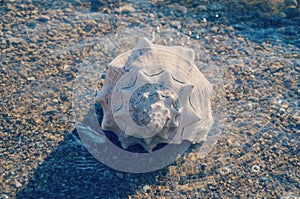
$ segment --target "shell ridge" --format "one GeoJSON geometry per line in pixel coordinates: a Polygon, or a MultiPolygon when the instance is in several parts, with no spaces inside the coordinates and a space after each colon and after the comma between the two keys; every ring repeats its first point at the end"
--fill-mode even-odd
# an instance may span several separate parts
{"type": "MultiPolygon", "coordinates": [[[[119,110],[122,109],[123,105],[123,100],[121,100],[121,105],[117,107],[113,107],[114,111],[115,112],[121,111],[119,110]]],[[[122,96],[121,95],[121,97],[122,97],[122,96]]]]}
{"type": "Polygon", "coordinates": [[[120,89],[124,90],[129,89],[133,87],[137,81],[137,77],[135,74],[133,81],[128,83],[132,83],[130,84],[125,86],[120,89]]]}
{"type": "MultiPolygon", "coordinates": [[[[184,60],[188,62],[192,65],[194,60],[195,59],[190,58],[188,59],[183,56],[185,54],[179,53],[180,54],[174,52],[170,49],[163,48],[157,45],[155,45],[155,46],[139,48],[130,50],[119,55],[109,64],[115,64],[120,59],[121,61],[123,57],[127,57],[134,53],[135,52],[140,52],[138,51],[145,50],[147,52],[152,52],[154,51],[152,50],[157,50],[153,52],[155,52],[159,54],[162,54],[158,52],[156,52],[160,50],[167,53],[172,55],[179,56],[184,60]]],[[[143,53],[143,54],[139,56],[145,56],[146,54],[147,53],[143,53]]],[[[136,53],[138,54],[140,53],[136,53]]],[[[131,59],[132,61],[132,58],[131,59]]]]}
{"type": "Polygon", "coordinates": [[[145,72],[147,71],[143,71],[143,73],[149,77],[157,76],[165,72],[165,70],[163,70],[159,72],[154,74],[149,74],[145,72]]]}
{"type": "Polygon", "coordinates": [[[182,84],[187,83],[182,81],[181,81],[176,78],[172,75],[173,80],[182,84]]]}
{"type": "Polygon", "coordinates": [[[189,104],[194,111],[197,112],[197,111],[193,104],[192,103],[190,95],[188,99],[189,103],[189,104]]]}
{"type": "Polygon", "coordinates": [[[153,45],[146,37],[142,37],[134,48],[134,49],[138,49],[142,48],[151,47],[153,45]]]}

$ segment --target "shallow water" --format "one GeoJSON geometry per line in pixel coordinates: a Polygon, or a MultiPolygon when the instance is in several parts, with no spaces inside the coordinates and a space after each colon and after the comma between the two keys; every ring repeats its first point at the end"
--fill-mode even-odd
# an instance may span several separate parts
{"type": "MultiPolygon", "coordinates": [[[[177,198],[215,198],[278,197],[299,196],[299,98],[300,94],[299,63],[299,18],[286,16],[281,23],[272,24],[277,14],[266,17],[253,18],[254,9],[247,16],[237,9],[234,13],[228,3],[199,1],[196,6],[190,1],[164,3],[159,1],[128,1],[124,2],[76,1],[3,1],[0,5],[1,92],[0,143],[1,148],[0,191],[2,198],[72,198],[76,197],[101,198],[152,198],[161,196],[177,198]],[[202,145],[194,145],[169,166],[148,173],[134,174],[116,171],[97,161],[85,148],[74,129],[75,122],[81,119],[94,104],[93,98],[101,86],[100,78],[105,70],[108,63],[118,55],[132,48],[139,37],[146,37],[154,43],[168,45],[178,45],[194,49],[197,66],[212,84],[214,89],[212,103],[215,125],[207,142],[202,145]]],[[[102,143],[103,137],[97,138],[93,132],[90,137],[102,143]]]]}

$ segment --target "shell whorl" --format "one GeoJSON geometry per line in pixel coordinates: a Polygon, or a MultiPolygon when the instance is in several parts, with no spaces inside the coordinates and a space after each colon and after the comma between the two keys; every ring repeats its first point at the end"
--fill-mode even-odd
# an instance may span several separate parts
{"type": "MultiPolygon", "coordinates": [[[[178,100],[176,100],[176,96],[171,92],[167,90],[158,90],[153,92],[147,91],[142,94],[141,100],[134,105],[133,104],[134,110],[132,116],[138,125],[144,126],[151,131],[157,134],[165,132],[172,127],[178,127],[178,118],[176,118],[180,112],[177,107],[176,102],[178,105],[178,100]],[[137,114],[141,112],[143,114],[137,114]]],[[[151,84],[146,86],[151,87],[151,84]]],[[[158,87],[156,85],[152,87],[158,87]]]]}

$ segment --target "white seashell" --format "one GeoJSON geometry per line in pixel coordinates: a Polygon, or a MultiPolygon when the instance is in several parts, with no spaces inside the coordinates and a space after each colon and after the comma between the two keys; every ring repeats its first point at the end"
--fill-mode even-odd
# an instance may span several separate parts
{"type": "Polygon", "coordinates": [[[133,50],[120,55],[110,63],[105,76],[105,80],[102,88],[97,95],[97,99],[102,105],[104,114],[101,126],[102,129],[114,132],[125,149],[134,144],[140,144],[148,151],[152,151],[158,144],[163,143],[180,144],[183,140],[187,140],[191,142],[198,143],[206,140],[208,132],[213,123],[211,110],[210,97],[212,93],[212,87],[208,81],[197,68],[194,63],[194,50],[176,46],[169,47],[153,44],[144,37],[133,50]]]}

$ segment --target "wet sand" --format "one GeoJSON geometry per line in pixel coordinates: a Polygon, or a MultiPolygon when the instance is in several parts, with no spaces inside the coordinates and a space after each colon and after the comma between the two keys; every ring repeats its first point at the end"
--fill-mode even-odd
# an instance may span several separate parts
{"type": "MultiPolygon", "coordinates": [[[[300,121],[299,103],[300,99],[300,35],[299,2],[293,1],[266,3],[262,1],[212,1],[182,1],[178,2],[146,1],[110,2],[102,1],[37,1],[5,0],[0,3],[0,67],[1,71],[0,128],[0,198],[264,198],[281,198],[285,196],[300,195],[299,147],[300,121]],[[95,69],[99,72],[92,77],[100,77],[106,66],[116,55],[133,47],[137,36],[145,36],[161,44],[175,44],[191,47],[195,50],[199,68],[213,84],[215,92],[212,102],[216,115],[224,119],[224,125],[217,143],[206,157],[200,157],[196,146],[177,159],[173,164],[157,171],[140,174],[125,173],[113,170],[99,162],[84,148],[77,136],[74,126],[74,113],[80,112],[84,118],[84,112],[90,108],[84,104],[79,107],[72,107],[74,84],[83,71],[87,74],[95,69]]],[[[100,83],[87,88],[85,92],[93,92],[102,87],[100,83]]],[[[92,83],[98,80],[90,79],[92,83]]]]}

